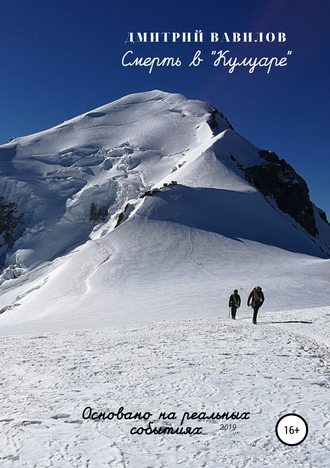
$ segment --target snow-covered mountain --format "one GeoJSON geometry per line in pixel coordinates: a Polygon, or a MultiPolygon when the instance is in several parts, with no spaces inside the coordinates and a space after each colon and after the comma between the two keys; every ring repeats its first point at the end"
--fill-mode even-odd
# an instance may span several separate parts
{"type": "Polygon", "coordinates": [[[237,133],[223,115],[207,103],[189,100],[181,95],[153,91],[128,96],[40,133],[16,139],[0,147],[0,229],[2,269],[0,280],[0,325],[3,333],[55,329],[64,329],[175,318],[213,316],[226,309],[228,292],[237,286],[243,295],[260,282],[266,293],[266,306],[270,310],[328,305],[330,230],[325,214],[310,202],[307,184],[288,164],[274,153],[257,148],[237,133]]]}

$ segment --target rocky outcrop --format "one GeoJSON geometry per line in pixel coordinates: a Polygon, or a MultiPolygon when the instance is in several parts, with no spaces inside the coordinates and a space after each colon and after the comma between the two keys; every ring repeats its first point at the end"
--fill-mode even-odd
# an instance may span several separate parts
{"type": "Polygon", "coordinates": [[[231,124],[225,116],[220,112],[216,109],[212,109],[209,114],[209,116],[207,120],[207,122],[213,134],[214,135],[215,135],[219,134],[221,130],[221,126],[219,123],[220,119],[221,119],[225,120],[231,130],[235,130],[231,124]]]}
{"type": "Polygon", "coordinates": [[[90,208],[90,212],[89,219],[95,224],[99,222],[103,222],[105,220],[108,215],[108,208],[105,206],[103,206],[99,207],[94,204],[96,203],[92,203],[90,208]]]}
{"type": "Polygon", "coordinates": [[[23,215],[18,213],[17,209],[17,205],[15,203],[6,201],[3,197],[0,197],[0,247],[6,246],[11,249],[15,241],[22,232],[24,228],[23,227],[23,215]]]}
{"type": "Polygon", "coordinates": [[[308,232],[311,236],[315,237],[318,233],[315,220],[313,205],[310,199],[308,186],[303,178],[297,174],[295,170],[284,159],[280,159],[276,153],[260,149],[259,154],[264,162],[244,169],[246,179],[251,183],[266,197],[273,198],[279,209],[288,214],[308,232]]]}
{"type": "Polygon", "coordinates": [[[319,215],[324,222],[329,225],[330,224],[327,218],[327,216],[325,212],[321,209],[317,209],[319,210],[319,215]]]}

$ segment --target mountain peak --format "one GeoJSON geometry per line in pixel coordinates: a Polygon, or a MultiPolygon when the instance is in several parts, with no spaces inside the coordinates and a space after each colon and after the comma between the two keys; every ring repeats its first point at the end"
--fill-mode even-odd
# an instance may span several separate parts
{"type": "MultiPolygon", "coordinates": [[[[236,132],[222,113],[208,103],[188,99],[181,95],[154,90],[127,96],[76,117],[48,130],[21,138],[0,147],[0,239],[0,255],[3,272],[0,279],[3,288],[11,295],[10,281],[21,281],[22,293],[36,280],[57,283],[56,272],[62,271],[61,287],[67,288],[75,269],[83,269],[81,283],[90,284],[89,276],[101,263],[110,273],[116,294],[127,280],[132,287],[140,282],[136,268],[141,258],[151,285],[156,277],[162,282],[170,271],[180,270],[177,261],[193,272],[196,267],[195,255],[201,255],[213,271],[224,262],[231,266],[237,257],[255,258],[259,263],[276,251],[279,259],[299,255],[323,258],[330,254],[330,227],[322,214],[310,201],[307,184],[290,166],[273,153],[260,150],[236,132]],[[168,256],[169,251],[175,252],[175,260],[168,256]]],[[[38,301],[46,300],[45,294],[55,297],[57,293],[45,286],[36,295],[38,301]]],[[[95,289],[85,286],[97,303],[95,294],[104,295],[97,284],[95,289]]],[[[28,310],[30,302],[27,298],[20,310],[28,310]]],[[[5,306],[9,296],[5,294],[2,300],[5,306]]]]}

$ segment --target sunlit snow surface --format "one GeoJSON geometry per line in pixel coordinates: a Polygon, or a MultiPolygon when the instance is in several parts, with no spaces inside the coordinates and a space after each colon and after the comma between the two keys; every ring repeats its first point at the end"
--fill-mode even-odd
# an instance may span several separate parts
{"type": "Polygon", "coordinates": [[[217,132],[212,132],[208,123],[213,107],[203,102],[186,100],[183,96],[154,91],[128,96],[41,133],[21,138],[0,147],[0,196],[16,203],[25,220],[26,230],[6,256],[0,283],[0,327],[2,354],[1,466],[28,467],[162,467],[271,466],[326,467],[329,426],[329,393],[328,352],[330,260],[326,258],[330,240],[330,229],[314,209],[320,236],[313,240],[298,224],[250,185],[237,165],[249,166],[260,163],[257,148],[236,133],[220,113],[217,117],[217,132]],[[81,414],[85,405],[114,410],[122,407],[148,411],[221,410],[251,411],[251,420],[239,422],[236,433],[220,432],[218,423],[204,424],[204,436],[130,436],[130,423],[82,421],[81,414]],[[297,411],[311,424],[308,439],[294,450],[279,443],[274,434],[275,423],[283,413],[297,411]],[[246,301],[252,286],[262,285],[266,298],[257,327],[253,327],[246,301]],[[238,321],[228,321],[228,294],[236,287],[244,300],[238,321]],[[94,227],[89,218],[91,204],[108,207],[108,218],[94,227]],[[162,188],[151,196],[142,196],[154,188],[162,188]],[[123,222],[116,227],[121,212],[123,222]]]}
{"type": "Polygon", "coordinates": [[[223,318],[160,322],[143,326],[118,327],[6,337],[1,338],[1,371],[1,467],[56,467],[60,468],[103,467],[194,467],[287,467],[296,466],[309,468],[326,467],[329,459],[329,324],[330,308],[268,314],[261,314],[259,326],[251,325],[251,316],[244,307],[235,323],[223,318]],[[178,427],[183,412],[250,412],[250,419],[234,421],[237,425],[235,432],[220,430],[222,421],[191,421],[183,426],[202,426],[202,435],[130,435],[132,427],[147,427],[147,423],[109,420],[101,421],[83,420],[82,413],[87,405],[97,411],[116,412],[122,405],[126,412],[149,411],[154,426],[178,427]],[[304,443],[297,447],[289,447],[280,443],[275,436],[275,424],[281,415],[293,412],[301,414],[309,424],[309,434],[304,443]],[[176,412],[179,420],[159,422],[158,416],[161,411],[176,412]]]}

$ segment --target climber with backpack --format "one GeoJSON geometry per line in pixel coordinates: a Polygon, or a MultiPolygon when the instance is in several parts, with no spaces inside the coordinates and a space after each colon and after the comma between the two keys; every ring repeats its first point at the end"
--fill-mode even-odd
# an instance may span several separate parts
{"type": "Polygon", "coordinates": [[[252,322],[253,324],[257,324],[257,316],[259,309],[263,304],[265,299],[262,289],[260,286],[256,286],[251,292],[248,298],[248,300],[247,305],[252,307],[253,309],[253,317],[252,322]]]}
{"type": "Polygon", "coordinates": [[[229,307],[231,310],[231,315],[232,319],[236,320],[236,313],[241,304],[241,299],[238,293],[238,291],[239,290],[235,289],[233,295],[232,293],[229,299],[229,307]]]}

